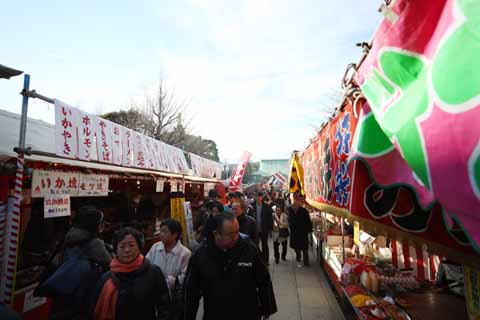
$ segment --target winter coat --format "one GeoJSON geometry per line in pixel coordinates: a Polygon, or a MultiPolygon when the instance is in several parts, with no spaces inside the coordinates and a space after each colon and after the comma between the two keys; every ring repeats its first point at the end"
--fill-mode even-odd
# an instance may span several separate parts
{"type": "MultiPolygon", "coordinates": [[[[273,221],[273,211],[272,206],[265,203],[262,204],[261,215],[261,232],[264,233],[269,233],[273,231],[274,222],[273,221]]],[[[249,209],[250,210],[250,215],[256,219],[257,219],[257,210],[256,203],[255,201],[249,209]]]]}
{"type": "Polygon", "coordinates": [[[248,236],[251,241],[257,245],[258,245],[259,241],[259,240],[256,223],[255,219],[243,213],[243,214],[237,217],[237,218],[239,225],[239,229],[240,233],[242,233],[248,236]]]}
{"type": "MultiPolygon", "coordinates": [[[[63,255],[79,251],[81,251],[83,257],[101,266],[104,270],[108,270],[110,265],[111,257],[106,248],[104,242],[87,231],[83,229],[73,227],[67,232],[63,246],[64,250],[63,255]]],[[[53,299],[52,308],[50,314],[49,319],[62,320],[71,320],[72,319],[79,320],[87,319],[86,314],[80,314],[73,305],[70,305],[64,301],[58,301],[58,299],[53,299]]],[[[52,273],[62,262],[57,260],[52,266],[48,266],[52,273]]],[[[92,290],[96,284],[92,282],[92,290]]],[[[61,252],[59,254],[60,257],[61,252]]]]}
{"type": "Polygon", "coordinates": [[[308,237],[308,233],[312,232],[313,228],[310,216],[308,211],[304,207],[299,207],[296,212],[291,206],[289,209],[290,242],[290,248],[301,250],[308,249],[309,242],[308,237]]]}
{"type": "Polygon", "coordinates": [[[258,249],[249,241],[240,238],[235,246],[227,251],[220,250],[215,246],[203,246],[196,251],[190,259],[185,286],[186,307],[185,312],[185,320],[195,320],[201,296],[203,298],[204,320],[258,320],[262,316],[269,316],[277,311],[277,307],[270,276],[267,268],[261,259],[258,249]]]}
{"type": "Polygon", "coordinates": [[[289,228],[288,218],[286,213],[282,212],[282,213],[279,218],[278,214],[274,214],[274,224],[273,239],[274,243],[276,241],[281,242],[285,241],[289,238],[287,237],[280,237],[279,235],[281,227],[282,228],[289,228]]]}
{"type": "Polygon", "coordinates": [[[95,262],[108,269],[111,261],[111,257],[106,248],[104,241],[94,236],[89,232],[80,228],[72,227],[67,234],[65,238],[65,244],[66,250],[76,247],[86,245],[85,256],[95,262]]]}
{"type": "MultiPolygon", "coordinates": [[[[170,319],[170,297],[169,292],[164,275],[158,266],[151,264],[149,260],[145,258],[143,264],[138,270],[128,273],[116,273],[113,279],[113,281],[118,290],[118,298],[116,308],[116,320],[161,320],[170,319]]],[[[112,276],[111,272],[106,272],[102,277],[98,284],[94,297],[94,302],[90,308],[93,313],[97,302],[103,288],[108,279],[112,276]]]]}

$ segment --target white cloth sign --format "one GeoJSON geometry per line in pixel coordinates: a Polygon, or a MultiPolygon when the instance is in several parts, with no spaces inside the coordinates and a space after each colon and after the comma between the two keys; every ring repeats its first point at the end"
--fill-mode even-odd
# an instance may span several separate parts
{"type": "Polygon", "coordinates": [[[79,174],[79,184],[78,195],[79,197],[88,196],[108,196],[109,179],[107,175],[95,175],[79,174]]]}
{"type": "Polygon", "coordinates": [[[222,171],[222,165],[219,163],[199,156],[189,152],[189,156],[191,161],[191,167],[194,175],[203,177],[208,178],[216,178],[220,179],[222,171]]]}
{"type": "Polygon", "coordinates": [[[137,167],[142,168],[146,168],[145,149],[144,140],[141,134],[134,131],[133,133],[134,149],[134,166],[137,167]]]}
{"type": "MultiPolygon", "coordinates": [[[[63,157],[88,161],[95,160],[105,163],[111,163],[128,167],[147,168],[153,170],[159,170],[167,172],[183,174],[192,174],[183,150],[156,140],[112,122],[76,109],[60,101],[55,100],[55,133],[56,155],[63,157]]],[[[221,165],[213,161],[193,155],[191,159],[194,164],[194,173],[199,176],[220,178],[221,172],[221,165]]]]}
{"type": "Polygon", "coordinates": [[[94,122],[96,138],[97,145],[98,161],[106,163],[112,163],[112,151],[111,122],[108,121],[101,118],[96,117],[94,122]]]}
{"type": "Polygon", "coordinates": [[[50,195],[63,195],[67,194],[72,197],[83,196],[108,196],[108,191],[109,179],[107,175],[100,175],[63,172],[40,170],[35,169],[33,172],[31,194],[32,198],[41,198],[50,195]]]}
{"type": "Polygon", "coordinates": [[[170,192],[177,192],[178,188],[177,183],[176,181],[171,181],[170,184],[170,192]]]}
{"type": "Polygon", "coordinates": [[[95,143],[95,132],[93,124],[94,120],[92,116],[86,113],[76,110],[78,115],[76,123],[78,128],[78,158],[81,160],[89,161],[95,158],[97,157],[93,157],[93,147],[95,143]]]}
{"type": "Polygon", "coordinates": [[[183,150],[180,149],[173,146],[167,145],[166,145],[168,149],[168,156],[171,161],[171,167],[172,172],[179,173],[188,173],[189,170],[187,162],[183,150]]]}
{"type": "Polygon", "coordinates": [[[128,167],[132,167],[134,162],[133,161],[134,154],[133,137],[133,131],[127,128],[123,127],[121,127],[122,143],[122,165],[128,167]]]}
{"type": "Polygon", "coordinates": [[[78,184],[79,174],[77,173],[59,172],[55,171],[39,170],[35,169],[33,172],[32,181],[32,185],[31,189],[32,193],[32,198],[44,197],[48,195],[61,195],[68,194],[75,197],[78,193],[78,184]]]}
{"type": "Polygon", "coordinates": [[[146,167],[149,169],[157,169],[156,159],[155,158],[153,146],[153,139],[148,137],[145,137],[144,135],[145,145],[146,163],[146,167]]]}
{"type": "Polygon", "coordinates": [[[77,134],[76,130],[77,116],[77,110],[58,100],[54,100],[55,110],[55,137],[56,151],[57,155],[68,158],[77,158],[77,134]]]}
{"type": "Polygon", "coordinates": [[[164,188],[164,183],[166,182],[162,179],[158,179],[156,182],[156,192],[163,192],[164,188]]]}
{"type": "Polygon", "coordinates": [[[44,218],[51,218],[67,216],[71,216],[70,205],[70,195],[47,195],[44,199],[44,218]]]}
{"type": "Polygon", "coordinates": [[[112,155],[112,163],[118,165],[122,165],[123,158],[122,141],[122,126],[119,125],[114,123],[111,123],[111,135],[112,143],[111,147],[112,155]]]}

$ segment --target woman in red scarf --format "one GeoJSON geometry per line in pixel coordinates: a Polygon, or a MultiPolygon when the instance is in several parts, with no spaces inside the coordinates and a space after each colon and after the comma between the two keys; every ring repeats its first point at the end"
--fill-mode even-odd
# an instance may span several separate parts
{"type": "Polygon", "coordinates": [[[115,235],[113,243],[118,258],[113,259],[110,266],[111,270],[102,277],[96,297],[97,297],[93,316],[94,320],[128,320],[132,319],[159,320],[169,319],[170,297],[164,276],[160,268],[152,264],[139,252],[143,246],[143,239],[141,234],[133,228],[125,228],[118,231],[115,235]]]}

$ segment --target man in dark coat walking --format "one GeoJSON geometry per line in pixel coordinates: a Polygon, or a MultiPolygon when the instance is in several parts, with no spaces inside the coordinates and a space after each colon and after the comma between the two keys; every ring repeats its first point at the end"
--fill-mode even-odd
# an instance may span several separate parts
{"type": "Polygon", "coordinates": [[[262,261],[258,250],[253,243],[240,237],[239,225],[235,216],[231,213],[224,213],[214,217],[215,227],[213,232],[215,244],[211,246],[205,245],[199,248],[190,259],[185,285],[185,320],[196,320],[200,300],[203,296],[203,306],[204,310],[203,319],[214,320],[255,320],[266,319],[277,311],[277,307],[272,284],[268,269],[262,261]]]}
{"type": "Polygon", "coordinates": [[[301,206],[298,200],[294,200],[292,205],[289,209],[290,242],[290,247],[295,250],[296,254],[296,258],[297,262],[301,262],[302,254],[303,252],[303,260],[304,266],[309,267],[309,254],[308,256],[309,239],[308,234],[312,232],[313,228],[310,216],[308,210],[301,206]]]}
{"type": "Polygon", "coordinates": [[[264,202],[264,192],[258,192],[256,200],[254,204],[252,205],[253,215],[256,221],[257,231],[259,235],[261,242],[261,247],[262,259],[268,266],[269,262],[269,251],[268,240],[269,236],[273,230],[273,211],[272,206],[264,202]]]}

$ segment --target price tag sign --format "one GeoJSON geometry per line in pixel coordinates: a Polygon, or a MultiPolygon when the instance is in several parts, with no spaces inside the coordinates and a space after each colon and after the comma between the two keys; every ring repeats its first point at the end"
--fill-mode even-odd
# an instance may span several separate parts
{"type": "Polygon", "coordinates": [[[161,179],[158,179],[156,182],[156,192],[163,192],[164,190],[164,183],[165,181],[161,179]]]}
{"type": "Polygon", "coordinates": [[[70,203],[70,195],[66,194],[67,195],[49,195],[44,198],[44,218],[51,218],[67,216],[71,216],[70,203]]]}

